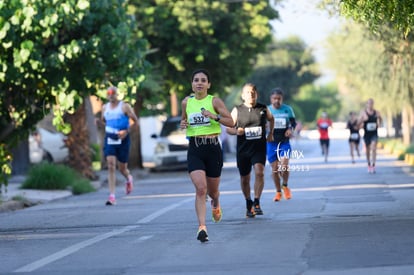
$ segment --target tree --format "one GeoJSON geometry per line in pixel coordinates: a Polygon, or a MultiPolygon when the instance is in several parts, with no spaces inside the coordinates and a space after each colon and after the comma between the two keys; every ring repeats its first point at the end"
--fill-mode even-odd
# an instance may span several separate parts
{"type": "Polygon", "coordinates": [[[257,59],[253,73],[248,77],[248,81],[256,84],[259,92],[259,100],[263,102],[268,102],[271,90],[276,87],[280,87],[285,91],[284,100],[287,101],[294,99],[294,95],[298,93],[301,86],[308,84],[312,84],[320,75],[319,69],[312,52],[300,38],[294,36],[280,41],[274,40],[272,44],[269,44],[266,53],[260,54],[257,59]]]}
{"type": "Polygon", "coordinates": [[[401,37],[406,37],[413,31],[414,15],[414,2],[402,0],[389,0],[385,1],[381,0],[340,0],[340,13],[366,25],[374,32],[381,32],[382,26],[387,25],[396,30],[401,34],[401,37]]]}
{"type": "MultiPolygon", "coordinates": [[[[190,1],[180,0],[176,1],[156,0],[132,0],[133,11],[137,18],[142,34],[149,42],[149,53],[147,58],[153,66],[152,74],[158,76],[160,90],[156,91],[159,98],[169,99],[170,96],[182,98],[188,95],[191,71],[199,67],[204,67],[210,71],[213,80],[212,91],[223,96],[226,87],[239,83],[251,72],[254,59],[258,53],[264,52],[272,37],[270,21],[278,17],[277,12],[271,8],[268,1],[212,1],[198,0],[190,1]]],[[[178,107],[171,106],[171,114],[177,114],[178,107]]],[[[147,89],[147,93],[155,92],[147,89]]]]}
{"type": "MultiPolygon", "coordinates": [[[[2,94],[0,98],[0,152],[6,152],[20,140],[26,138],[30,129],[51,110],[55,113],[54,123],[62,130],[69,133],[69,147],[71,157],[76,152],[83,152],[84,159],[73,159],[73,162],[82,163],[81,174],[89,175],[91,165],[88,144],[76,143],[77,139],[87,141],[87,131],[79,131],[76,136],[69,130],[76,128],[79,123],[83,125],[82,105],[84,98],[92,94],[97,94],[102,87],[111,83],[117,84],[122,81],[123,87],[132,99],[136,85],[143,81],[145,40],[137,38],[137,26],[133,18],[126,14],[125,0],[108,0],[94,1],[78,0],[66,1],[62,0],[42,1],[5,0],[0,2],[0,82],[0,90],[2,94]],[[64,123],[63,115],[67,117],[73,115],[76,119],[69,119],[70,125],[64,123]]],[[[2,158],[0,164],[8,161],[2,158]]]]}
{"type": "Polygon", "coordinates": [[[341,110],[341,102],[339,93],[337,88],[335,84],[329,84],[321,86],[311,85],[306,85],[301,87],[300,91],[293,100],[294,104],[297,105],[303,116],[297,116],[298,119],[305,123],[311,123],[315,122],[322,112],[322,111],[326,111],[331,118],[336,120],[341,110]]]}
{"type": "MultiPolygon", "coordinates": [[[[413,58],[414,48],[412,44],[414,37],[412,30],[414,15],[414,3],[409,1],[395,0],[386,1],[374,0],[357,1],[353,0],[343,0],[339,2],[335,0],[324,0],[324,4],[329,7],[334,7],[340,14],[352,19],[368,30],[364,32],[362,45],[371,44],[371,49],[366,51],[371,59],[367,60],[366,55],[361,59],[369,63],[358,62],[349,67],[356,68],[356,64],[360,64],[361,67],[370,69],[363,71],[358,77],[357,74],[352,75],[366,84],[363,87],[371,86],[366,89],[381,98],[386,98],[383,104],[389,106],[389,101],[393,100],[392,108],[387,106],[386,111],[389,115],[389,124],[392,123],[391,115],[395,115],[396,111],[402,111],[403,115],[403,139],[406,144],[414,142],[414,86],[411,81],[414,75],[413,58]],[[377,92],[372,88],[377,87],[377,92]]],[[[349,77],[343,77],[348,82],[355,82],[349,77]]],[[[343,44],[337,43],[340,48],[343,44]]],[[[336,51],[340,52],[337,47],[336,51]]],[[[360,51],[360,44],[358,48],[360,51]]]]}
{"type": "MultiPolygon", "coordinates": [[[[347,24],[342,31],[332,36],[329,40],[329,51],[328,58],[331,68],[335,70],[337,74],[342,80],[343,85],[349,94],[356,94],[360,95],[360,102],[365,100],[370,97],[376,98],[376,106],[383,111],[387,118],[386,125],[390,130],[393,124],[393,117],[400,116],[403,111],[404,128],[403,135],[404,141],[407,145],[413,137],[414,118],[411,111],[414,105],[414,99],[413,95],[414,87],[411,82],[414,73],[412,56],[414,49],[411,44],[399,38],[395,31],[385,27],[382,31],[381,36],[375,35],[360,25],[354,24],[347,24]],[[358,51],[354,50],[358,47],[358,51]]],[[[395,128],[399,129],[401,125],[394,125],[395,128]]]]}

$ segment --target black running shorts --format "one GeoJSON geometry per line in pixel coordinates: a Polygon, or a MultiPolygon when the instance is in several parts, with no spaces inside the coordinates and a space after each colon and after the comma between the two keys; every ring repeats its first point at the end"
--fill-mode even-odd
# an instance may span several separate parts
{"type": "Polygon", "coordinates": [[[204,170],[207,177],[220,177],[223,165],[223,158],[221,145],[219,141],[218,137],[214,138],[198,137],[190,137],[188,153],[187,152],[188,168],[188,173],[197,170],[204,170]]]}

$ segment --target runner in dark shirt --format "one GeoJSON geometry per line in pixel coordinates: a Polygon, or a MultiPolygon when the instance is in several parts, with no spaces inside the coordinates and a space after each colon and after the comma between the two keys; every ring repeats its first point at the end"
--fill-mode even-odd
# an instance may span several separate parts
{"type": "Polygon", "coordinates": [[[233,135],[237,135],[237,166],[239,170],[241,187],[244,196],[246,200],[246,217],[255,217],[255,215],[264,215],[260,205],[260,199],[264,186],[264,171],[266,160],[266,141],[274,140],[271,131],[266,137],[266,125],[269,120],[270,127],[273,127],[274,119],[266,105],[257,102],[258,93],[254,84],[248,83],[243,86],[242,93],[243,104],[234,107],[231,113],[235,126],[234,128],[227,128],[227,132],[233,135]],[[254,201],[252,201],[251,196],[250,182],[252,165],[255,173],[254,194],[254,201]]]}

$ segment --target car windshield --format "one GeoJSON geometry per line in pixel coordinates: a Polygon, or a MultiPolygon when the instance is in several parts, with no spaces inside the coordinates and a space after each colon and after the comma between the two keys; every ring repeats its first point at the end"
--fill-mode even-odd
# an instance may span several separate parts
{"type": "Polygon", "coordinates": [[[163,125],[160,135],[162,137],[166,137],[172,135],[179,135],[184,133],[184,130],[180,129],[180,119],[170,119],[172,120],[167,120],[163,125]]]}

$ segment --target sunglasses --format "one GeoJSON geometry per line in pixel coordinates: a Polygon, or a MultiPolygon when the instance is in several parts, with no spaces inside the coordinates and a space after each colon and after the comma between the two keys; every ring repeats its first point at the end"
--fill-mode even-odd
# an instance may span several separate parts
{"type": "Polygon", "coordinates": [[[111,96],[115,94],[115,91],[111,89],[110,89],[108,90],[107,91],[107,95],[111,96]]]}

